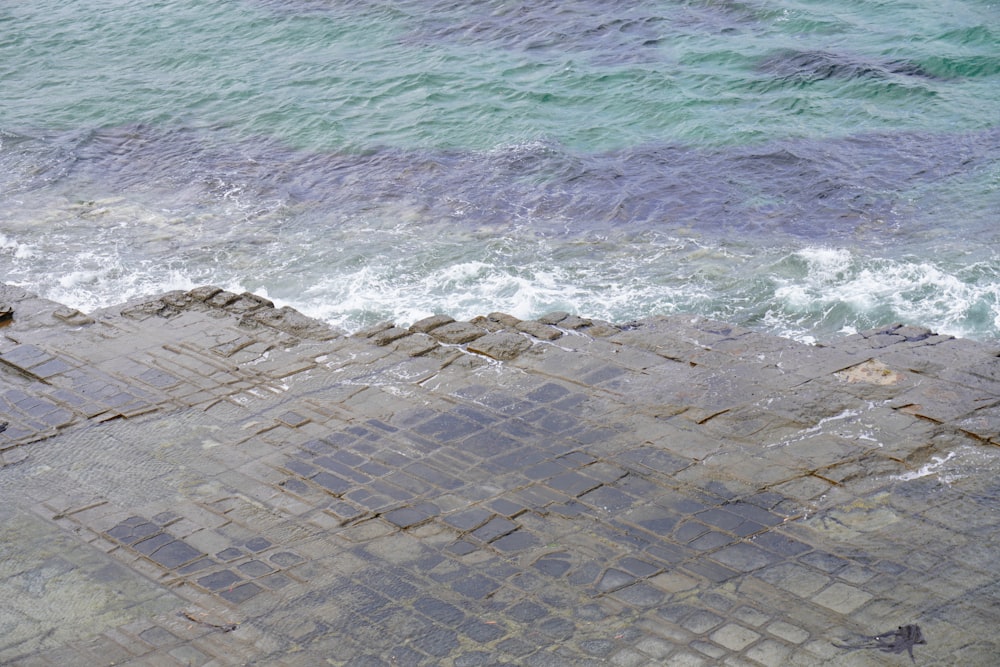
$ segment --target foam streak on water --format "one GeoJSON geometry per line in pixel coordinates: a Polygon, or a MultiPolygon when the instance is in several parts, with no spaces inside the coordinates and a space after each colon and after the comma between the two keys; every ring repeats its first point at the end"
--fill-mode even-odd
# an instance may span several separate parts
{"type": "Polygon", "coordinates": [[[0,9],[0,277],[88,311],[146,293],[210,283],[260,292],[351,330],[387,318],[404,324],[436,311],[466,317],[499,309],[527,318],[558,309],[619,321],[672,311],[696,312],[812,341],[901,320],[986,340],[1000,337],[1000,118],[1000,9],[977,0],[949,3],[947,8],[863,2],[637,2],[623,8],[599,1],[537,2],[242,0],[220,3],[173,0],[148,6],[38,1],[0,9]]]}

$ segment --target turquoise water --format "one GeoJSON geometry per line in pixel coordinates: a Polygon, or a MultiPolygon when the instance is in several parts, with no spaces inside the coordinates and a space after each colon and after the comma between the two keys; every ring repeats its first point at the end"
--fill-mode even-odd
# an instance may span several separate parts
{"type": "Polygon", "coordinates": [[[808,340],[900,320],[982,339],[1000,338],[1000,4],[978,0],[947,2],[725,2],[504,2],[259,0],[83,3],[71,0],[0,7],[0,278],[87,310],[143,293],[207,283],[257,291],[351,330],[384,318],[404,323],[441,310],[461,318],[500,309],[528,318],[557,308],[619,321],[673,310],[705,314],[808,340]]]}

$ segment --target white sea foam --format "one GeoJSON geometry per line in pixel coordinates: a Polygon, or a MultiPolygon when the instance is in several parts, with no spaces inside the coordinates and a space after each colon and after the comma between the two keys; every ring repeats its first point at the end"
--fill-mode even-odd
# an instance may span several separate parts
{"type": "MultiPolygon", "coordinates": [[[[956,452],[952,451],[945,456],[937,456],[933,457],[931,462],[927,463],[917,470],[894,476],[893,479],[904,481],[909,481],[940,473],[944,464],[956,457],[956,452]]],[[[947,482],[951,481],[952,477],[947,475],[939,475],[943,481],[947,482]]]]}
{"type": "Polygon", "coordinates": [[[891,479],[905,482],[932,477],[947,485],[970,482],[977,484],[983,481],[995,478],[995,472],[1000,461],[1000,456],[993,448],[974,445],[963,445],[945,454],[936,455],[918,469],[892,476],[891,479]]]}
{"type": "Polygon", "coordinates": [[[809,321],[844,320],[857,322],[842,327],[840,332],[847,333],[888,320],[902,321],[927,326],[940,333],[962,336],[1000,324],[1000,279],[983,280],[994,267],[980,265],[953,266],[915,258],[894,259],[865,256],[842,248],[807,247],[796,251],[786,260],[795,270],[793,275],[778,275],[774,292],[777,309],[768,313],[768,324],[802,330],[809,321]]]}
{"type": "Polygon", "coordinates": [[[580,263],[557,265],[543,259],[523,266],[472,259],[411,270],[384,264],[367,263],[358,269],[330,274],[309,286],[293,304],[304,312],[350,330],[384,318],[405,325],[433,313],[446,313],[457,318],[465,319],[495,311],[502,311],[523,319],[535,317],[553,310],[563,310],[615,321],[632,317],[635,312],[666,312],[676,309],[677,302],[702,296],[697,290],[642,281],[620,267],[580,263]]]}

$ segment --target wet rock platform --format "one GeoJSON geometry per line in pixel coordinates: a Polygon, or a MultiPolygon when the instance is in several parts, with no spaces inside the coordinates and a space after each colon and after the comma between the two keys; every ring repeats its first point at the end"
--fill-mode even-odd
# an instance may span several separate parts
{"type": "Polygon", "coordinates": [[[0,300],[13,309],[0,334],[0,665],[907,665],[996,665],[1000,654],[1000,499],[1000,348],[898,325],[813,347],[689,315],[615,325],[556,312],[532,322],[497,313],[461,323],[439,315],[403,328],[387,323],[350,336],[256,296],[206,288],[165,294],[88,315],[3,285],[0,300]]]}

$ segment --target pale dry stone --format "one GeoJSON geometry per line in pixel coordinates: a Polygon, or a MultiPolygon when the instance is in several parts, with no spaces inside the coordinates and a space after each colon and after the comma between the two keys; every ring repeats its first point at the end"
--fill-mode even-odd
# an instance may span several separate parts
{"type": "Polygon", "coordinates": [[[541,340],[551,341],[557,339],[563,335],[562,331],[554,327],[535,321],[525,321],[518,324],[516,328],[520,331],[524,332],[541,340]]]}
{"type": "Polygon", "coordinates": [[[509,332],[494,332],[477,339],[468,345],[468,350],[497,360],[504,361],[512,360],[531,347],[531,342],[525,336],[509,332]]]}
{"type": "Polygon", "coordinates": [[[487,331],[470,323],[454,322],[433,329],[429,333],[438,340],[443,343],[450,344],[462,344],[470,342],[487,334],[487,331]]]}
{"type": "Polygon", "coordinates": [[[420,320],[412,324],[410,327],[411,332],[423,333],[427,333],[436,328],[455,322],[454,318],[443,314],[436,314],[420,320]]]}

